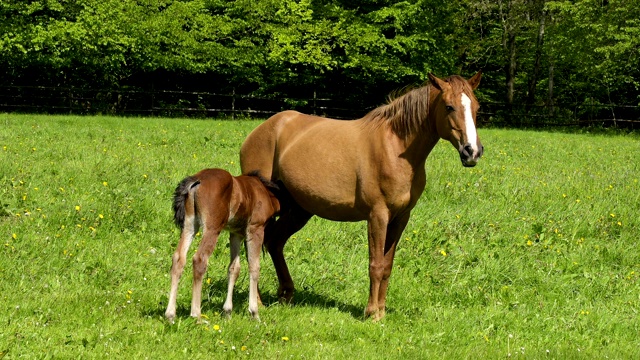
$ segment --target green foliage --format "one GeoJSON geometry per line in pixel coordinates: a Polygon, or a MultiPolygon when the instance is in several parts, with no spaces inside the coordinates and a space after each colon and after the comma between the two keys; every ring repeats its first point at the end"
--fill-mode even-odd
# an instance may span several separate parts
{"type": "Polygon", "coordinates": [[[315,218],[286,245],[285,252],[297,290],[292,307],[277,304],[275,271],[268,257],[262,258],[261,291],[266,307],[260,310],[262,323],[252,321],[247,311],[248,277],[243,255],[232,320],[221,318],[229,253],[227,235],[222,236],[209,262],[203,293],[203,311],[209,322],[198,324],[189,318],[191,270],[187,265],[179,290],[177,324],[169,325],[163,318],[170,282],[168,275],[179,234],[172,222],[171,197],[174,188],[183,177],[206,167],[221,167],[238,174],[238,146],[259,121],[210,121],[175,119],[7,115],[0,117],[0,357],[157,358],[289,358],[366,358],[495,358],[510,357],[541,358],[637,358],[639,346],[640,251],[638,246],[640,174],[637,159],[638,135],[570,134],[492,129],[479,129],[487,151],[476,168],[463,168],[449,142],[440,143],[426,161],[428,184],[412,215],[397,252],[387,300],[388,314],[379,324],[362,319],[368,292],[368,256],[365,223],[336,223],[315,218]]]}
{"type": "Polygon", "coordinates": [[[86,0],[33,0],[29,1],[5,1],[0,4],[0,65],[3,84],[32,85],[57,85],[91,87],[152,86],[157,83],[184,89],[197,88],[223,92],[234,87],[255,94],[310,98],[314,90],[323,93],[322,97],[357,100],[366,106],[380,103],[391,90],[426,81],[428,71],[444,76],[455,73],[469,76],[482,69],[485,75],[478,93],[481,100],[499,102],[509,99],[515,104],[563,104],[606,103],[637,104],[640,85],[640,6],[637,1],[463,0],[443,1],[425,0],[387,1],[235,0],[231,1],[211,0],[86,0]]]}

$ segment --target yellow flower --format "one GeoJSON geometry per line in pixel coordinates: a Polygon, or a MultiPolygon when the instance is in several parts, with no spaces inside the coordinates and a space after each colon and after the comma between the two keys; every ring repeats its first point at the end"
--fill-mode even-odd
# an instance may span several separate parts
{"type": "Polygon", "coordinates": [[[446,251],[444,250],[442,250],[439,252],[443,255],[442,256],[446,257],[447,255],[446,251]]]}
{"type": "Polygon", "coordinates": [[[103,214],[99,214],[98,216],[101,220],[102,219],[104,218],[103,214]]]}
{"type": "Polygon", "coordinates": [[[285,336],[286,337],[282,337],[282,340],[286,342],[287,341],[289,341],[289,338],[285,336]]]}
{"type": "Polygon", "coordinates": [[[527,242],[527,246],[532,246],[533,244],[531,240],[528,240],[527,242]]]}
{"type": "Polygon", "coordinates": [[[81,207],[78,205],[76,205],[75,208],[76,211],[80,211],[81,207]]]}
{"type": "Polygon", "coordinates": [[[104,187],[108,186],[108,182],[104,181],[102,184],[104,185],[102,186],[106,186],[104,187]]]}
{"type": "Polygon", "coordinates": [[[216,324],[216,325],[213,326],[213,330],[215,331],[219,331],[220,330],[220,326],[216,324]]]}
{"type": "Polygon", "coordinates": [[[241,351],[246,351],[247,350],[247,346],[242,346],[241,349],[241,351]]]}

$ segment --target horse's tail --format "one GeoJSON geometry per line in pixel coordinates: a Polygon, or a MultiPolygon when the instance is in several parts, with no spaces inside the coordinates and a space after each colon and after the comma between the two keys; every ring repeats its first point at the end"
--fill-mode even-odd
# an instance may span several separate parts
{"type": "Polygon", "coordinates": [[[182,180],[176,188],[174,194],[173,202],[174,218],[174,222],[181,230],[184,226],[184,222],[186,213],[185,207],[187,201],[194,201],[193,197],[189,198],[189,196],[194,188],[199,184],[200,184],[200,180],[193,176],[189,176],[182,180]]]}

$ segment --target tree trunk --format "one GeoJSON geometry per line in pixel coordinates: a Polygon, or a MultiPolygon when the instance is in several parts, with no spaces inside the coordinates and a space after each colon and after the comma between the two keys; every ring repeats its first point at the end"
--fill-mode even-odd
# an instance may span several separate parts
{"type": "Polygon", "coordinates": [[[507,103],[510,107],[513,103],[514,93],[514,88],[516,69],[516,35],[514,30],[510,29],[511,31],[507,34],[508,38],[507,44],[508,50],[508,59],[506,75],[506,85],[507,89],[506,98],[507,103]]]}
{"type": "Polygon", "coordinates": [[[536,46],[535,59],[533,72],[528,84],[527,105],[531,105],[535,103],[535,96],[536,90],[540,69],[542,54],[542,50],[544,38],[546,11],[542,9],[540,16],[540,20],[538,36],[536,46]]]}
{"type": "Polygon", "coordinates": [[[554,83],[553,77],[554,75],[554,67],[553,62],[550,62],[549,69],[548,84],[548,96],[547,105],[549,109],[549,117],[553,117],[554,115],[553,89],[554,83]]]}

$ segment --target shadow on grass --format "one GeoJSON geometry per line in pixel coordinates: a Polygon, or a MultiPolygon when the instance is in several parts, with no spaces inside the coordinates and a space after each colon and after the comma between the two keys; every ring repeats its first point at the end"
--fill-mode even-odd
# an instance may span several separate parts
{"type": "MultiPolygon", "coordinates": [[[[292,306],[305,306],[326,309],[336,309],[341,312],[351,315],[355,319],[364,320],[364,305],[361,307],[343,302],[338,299],[318,293],[312,289],[303,288],[295,290],[292,306]]],[[[226,298],[227,284],[226,279],[221,279],[203,287],[202,302],[201,309],[203,313],[211,312],[216,313],[222,313],[222,306],[226,298]]],[[[248,289],[241,289],[236,285],[233,296],[234,312],[245,311],[248,305],[248,289]]],[[[191,295],[189,292],[189,296],[182,296],[178,298],[176,313],[177,318],[188,318],[190,314],[191,295]]],[[[143,312],[143,316],[164,317],[168,299],[164,295],[154,308],[149,308],[143,312]]],[[[261,291],[261,298],[263,305],[267,307],[279,304],[278,294],[274,293],[261,291]]]]}

